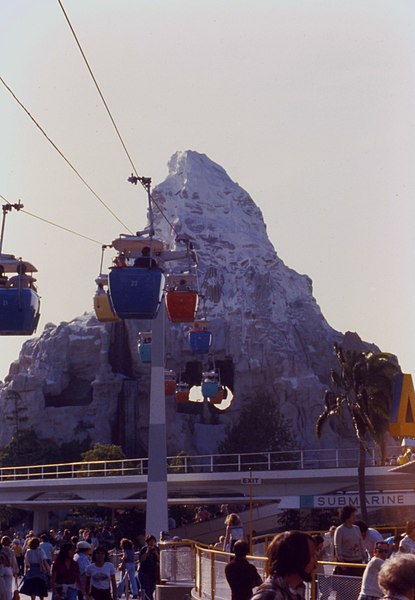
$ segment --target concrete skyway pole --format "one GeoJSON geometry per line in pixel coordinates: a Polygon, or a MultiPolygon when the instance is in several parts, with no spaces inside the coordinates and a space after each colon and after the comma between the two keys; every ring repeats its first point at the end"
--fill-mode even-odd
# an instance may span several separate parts
{"type": "Polygon", "coordinates": [[[166,411],[165,394],[165,309],[163,300],[157,315],[153,322],[152,347],[151,383],[149,421],[148,468],[146,515],[146,534],[153,534],[157,539],[160,531],[168,530],[168,500],[167,477],[166,411]]]}

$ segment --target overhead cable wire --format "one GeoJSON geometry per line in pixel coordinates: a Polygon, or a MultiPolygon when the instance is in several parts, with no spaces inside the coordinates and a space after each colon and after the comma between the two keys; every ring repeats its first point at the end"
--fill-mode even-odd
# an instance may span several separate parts
{"type": "MultiPolygon", "coordinates": [[[[80,233],[60,225],[32,213],[22,208],[18,209],[24,213],[30,216],[46,223],[53,226],[63,230],[79,237],[81,237],[87,240],[102,246],[103,243],[80,233]]],[[[0,193],[0,197],[9,205],[12,204],[0,193]]]]}
{"type": "Polygon", "coordinates": [[[136,175],[138,176],[137,170],[129,153],[118,128],[112,115],[108,105],[102,93],[98,83],[95,77],[84,52],[69,18],[62,4],[61,0],[57,0],[65,17],[66,20],[74,38],[85,63],[103,103],[110,119],[115,129],[119,139],[122,145],[130,163],[136,175]]]}
{"type": "MultiPolygon", "coordinates": [[[[114,119],[92,70],[70,20],[64,8],[61,0],[57,0],[60,6],[80,52],[97,90],[115,130],[125,152],[135,175],[146,190],[145,185],[138,173],[138,171],[133,161],[114,119]]],[[[177,235],[177,231],[162,209],[154,199],[151,193],[150,194],[151,199],[171,228],[177,235]]]]}
{"type": "Polygon", "coordinates": [[[19,105],[23,109],[33,122],[36,126],[42,133],[49,142],[75,173],[96,198],[110,213],[121,225],[131,233],[131,230],[127,227],[104,201],[100,197],[87,182],[79,172],[73,165],[69,160],[47,134],[45,131],[19,99],[14,93],[11,88],[7,85],[3,78],[0,75],[0,81],[9,92],[19,105]]]}
{"type": "Polygon", "coordinates": [[[32,217],[63,230],[77,236],[92,242],[101,246],[103,245],[103,242],[96,240],[85,235],[65,227],[60,225],[41,217],[34,214],[24,209],[21,209],[22,212],[32,217]]]}

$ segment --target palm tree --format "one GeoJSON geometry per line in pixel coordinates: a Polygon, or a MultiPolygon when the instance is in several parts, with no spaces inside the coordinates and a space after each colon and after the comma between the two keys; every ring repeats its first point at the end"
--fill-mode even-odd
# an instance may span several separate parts
{"type": "Polygon", "coordinates": [[[350,351],[345,352],[341,346],[334,344],[335,353],[339,363],[340,371],[331,370],[331,379],[337,391],[328,390],[325,392],[323,413],[318,417],[316,424],[316,436],[320,439],[324,424],[335,415],[344,421],[346,415],[350,416],[359,445],[358,482],[361,512],[363,520],[367,521],[367,514],[365,480],[365,470],[367,443],[371,439],[381,450],[381,463],[384,464],[385,456],[385,435],[388,430],[392,393],[393,379],[395,375],[401,372],[397,359],[394,355],[387,353],[381,353],[350,351]]]}

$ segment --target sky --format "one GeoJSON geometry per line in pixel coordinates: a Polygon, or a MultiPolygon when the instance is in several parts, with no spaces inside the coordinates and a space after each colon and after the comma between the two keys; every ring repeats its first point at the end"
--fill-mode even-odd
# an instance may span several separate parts
{"type": "MultiPolygon", "coordinates": [[[[160,183],[167,175],[167,162],[174,151],[191,149],[205,154],[225,168],[231,178],[248,191],[263,213],[270,239],[286,265],[311,277],[315,297],[330,325],[340,331],[357,331],[362,338],[398,356],[403,371],[415,374],[414,264],[415,126],[415,2],[409,0],[119,0],[61,0],[138,172],[160,183]]],[[[126,181],[132,169],[91,79],[57,0],[3,0],[0,4],[0,76],[88,183],[124,224],[118,222],[78,178],[1,83],[0,90],[0,194],[13,204],[20,199],[28,212],[88,237],[92,241],[67,233],[25,213],[15,211],[7,217],[3,249],[37,265],[38,286],[42,299],[39,335],[46,323],[68,321],[91,309],[102,244],[129,230],[143,229],[146,222],[146,192],[126,181]]],[[[0,337],[0,379],[4,378],[26,337],[0,337]]]]}

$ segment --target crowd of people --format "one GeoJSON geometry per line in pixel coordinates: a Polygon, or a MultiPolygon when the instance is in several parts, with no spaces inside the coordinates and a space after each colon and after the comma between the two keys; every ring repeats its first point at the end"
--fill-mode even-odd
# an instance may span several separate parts
{"type": "Polygon", "coordinates": [[[360,591],[358,600],[415,600],[415,521],[407,521],[405,534],[383,538],[379,532],[362,521],[356,521],[356,507],[346,506],[339,511],[340,526],[332,525],[324,535],[311,535],[298,531],[283,532],[275,536],[267,551],[269,576],[264,583],[255,567],[247,558],[249,547],[245,539],[236,540],[229,548],[230,527],[239,526],[238,536],[245,537],[240,521],[234,522],[235,515],[229,515],[226,521],[226,533],[215,546],[219,549],[226,548],[235,555],[225,567],[225,575],[231,590],[232,600],[300,600],[305,597],[305,583],[311,582],[313,575],[317,576],[317,599],[322,600],[349,600],[356,597],[350,590],[351,578],[359,577],[360,591]],[[323,562],[340,563],[325,567],[323,562]]]}
{"type": "MultiPolygon", "coordinates": [[[[324,535],[312,535],[298,531],[287,531],[276,535],[267,550],[269,576],[264,581],[256,568],[248,559],[249,549],[248,537],[237,513],[226,514],[225,533],[214,547],[232,554],[224,569],[232,600],[302,600],[305,596],[306,584],[317,574],[318,600],[349,600],[347,585],[338,586],[335,581],[350,579],[359,576],[361,583],[360,600],[415,600],[415,521],[408,521],[404,535],[383,539],[381,534],[361,521],[356,521],[356,507],[346,506],[339,511],[340,525],[332,525],[324,535]],[[322,561],[340,564],[331,566],[329,574],[322,561]]],[[[53,600],[117,600],[128,593],[134,598],[153,600],[159,578],[160,550],[155,536],[149,534],[142,544],[134,545],[133,541],[125,537],[119,540],[109,526],[97,529],[89,529],[50,531],[37,537],[32,530],[24,537],[12,532],[3,532],[0,541],[0,600],[17,600],[16,593],[43,600],[51,591],[53,600]],[[120,548],[110,557],[109,549],[116,545],[120,548]]],[[[167,532],[162,532],[161,540],[168,539],[167,532]]]]}
{"type": "Polygon", "coordinates": [[[38,598],[42,600],[52,593],[52,600],[118,600],[128,590],[132,597],[153,600],[156,585],[159,580],[159,569],[160,553],[155,536],[149,535],[135,548],[132,540],[125,538],[119,539],[119,550],[115,548],[117,541],[110,527],[102,527],[98,529],[80,529],[75,534],[67,529],[57,531],[51,530],[38,536],[31,530],[24,536],[12,532],[8,535],[2,535],[0,542],[0,600],[16,600],[21,595],[30,596],[31,600],[38,598]],[[118,570],[119,577],[115,578],[118,570]]]}
{"type": "MultiPolygon", "coordinates": [[[[319,571],[318,561],[321,557],[325,537],[318,535],[314,536],[298,531],[288,531],[276,535],[267,550],[269,575],[263,583],[257,570],[246,558],[249,545],[242,541],[236,543],[234,549],[234,559],[225,566],[225,575],[230,586],[232,600],[296,600],[301,600],[305,598],[306,583],[311,582],[314,573],[319,571]]],[[[362,589],[358,600],[415,600],[415,554],[397,549],[391,556],[388,541],[377,541],[375,545],[373,555],[367,564],[362,577],[362,589]]],[[[316,598],[323,600],[330,598],[349,600],[352,596],[345,585],[341,592],[319,585],[316,598]]]]}

